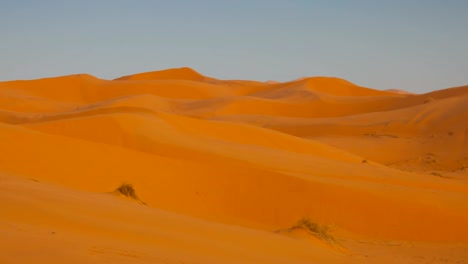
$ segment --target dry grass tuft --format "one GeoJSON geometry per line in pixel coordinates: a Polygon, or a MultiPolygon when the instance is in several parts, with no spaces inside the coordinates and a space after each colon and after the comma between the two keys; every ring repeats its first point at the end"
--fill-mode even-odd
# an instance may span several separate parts
{"type": "Polygon", "coordinates": [[[143,201],[142,202],[136,193],[136,192],[132,184],[124,183],[116,189],[116,192],[121,194],[125,196],[133,199],[136,200],[141,203],[147,205],[143,201]]]}
{"type": "Polygon", "coordinates": [[[434,98],[430,97],[428,98],[426,98],[424,102],[424,104],[430,103],[431,102],[435,100],[434,98]]]}
{"type": "Polygon", "coordinates": [[[296,225],[292,228],[300,228],[304,229],[310,233],[312,235],[318,238],[331,244],[337,244],[337,242],[335,238],[330,234],[331,228],[331,226],[327,225],[321,225],[315,222],[314,222],[307,218],[302,218],[302,219],[298,221],[296,225]]]}

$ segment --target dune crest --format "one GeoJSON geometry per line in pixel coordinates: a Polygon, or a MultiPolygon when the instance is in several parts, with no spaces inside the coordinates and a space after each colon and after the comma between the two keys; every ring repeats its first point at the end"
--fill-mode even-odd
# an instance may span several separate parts
{"type": "Polygon", "coordinates": [[[215,79],[207,77],[188,67],[184,67],[180,68],[176,68],[164,70],[156,71],[141,73],[125,76],[120,77],[114,80],[134,80],[132,81],[141,80],[181,80],[200,81],[204,81],[215,80],[215,79]]]}
{"type": "Polygon", "coordinates": [[[414,94],[412,93],[404,90],[396,89],[387,89],[383,91],[399,94],[414,94]]]}

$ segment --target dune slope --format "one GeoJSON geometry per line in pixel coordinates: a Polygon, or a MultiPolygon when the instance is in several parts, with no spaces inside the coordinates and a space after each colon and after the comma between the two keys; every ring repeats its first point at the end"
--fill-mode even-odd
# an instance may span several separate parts
{"type": "Polygon", "coordinates": [[[6,249],[0,256],[1,263],[58,263],[71,258],[77,263],[287,263],[361,263],[365,261],[380,263],[419,263],[423,261],[458,263],[467,257],[468,247],[468,107],[468,86],[442,90],[420,95],[380,91],[359,86],[338,78],[314,77],[284,83],[226,80],[220,80],[204,76],[188,67],[126,76],[112,80],[104,80],[84,74],[25,81],[0,82],[0,200],[2,208],[2,247],[6,249]],[[304,217],[321,227],[332,226],[327,235],[334,238],[328,241],[314,231],[293,227],[304,217]],[[139,197],[137,202],[114,192],[122,183],[131,183],[139,197]]]}

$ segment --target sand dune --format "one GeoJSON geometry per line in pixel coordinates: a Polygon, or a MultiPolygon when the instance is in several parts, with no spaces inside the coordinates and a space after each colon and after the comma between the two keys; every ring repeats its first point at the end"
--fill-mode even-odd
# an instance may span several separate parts
{"type": "Polygon", "coordinates": [[[423,99],[428,95],[416,96],[404,99],[394,104],[390,109],[401,105],[401,109],[324,118],[328,113],[321,118],[308,118],[286,117],[258,115],[255,113],[251,115],[228,115],[215,117],[213,119],[252,124],[297,136],[321,141],[384,164],[398,164],[405,165],[405,161],[420,163],[419,166],[410,166],[412,170],[455,170],[463,168],[467,164],[468,148],[466,139],[468,124],[468,108],[466,104],[468,97],[461,91],[454,96],[441,98],[424,103],[423,99]]]}
{"type": "Polygon", "coordinates": [[[387,89],[383,91],[399,94],[411,94],[413,93],[404,90],[396,89],[387,89]]]}
{"type": "Polygon", "coordinates": [[[167,70],[148,72],[125,76],[115,79],[116,80],[182,80],[201,81],[199,82],[207,81],[207,82],[211,81],[215,81],[217,79],[206,77],[192,69],[187,67],[182,68],[168,69],[167,70]]]}
{"type": "Polygon", "coordinates": [[[7,253],[0,255],[1,263],[58,262],[71,259],[77,263],[109,262],[114,263],[383,263],[418,263],[425,261],[459,263],[468,257],[468,140],[468,86],[448,89],[417,95],[381,91],[359,86],[342,79],[323,77],[306,78],[286,83],[226,80],[207,77],[189,68],[182,68],[130,75],[113,80],[104,80],[84,74],[25,81],[0,82],[0,201],[2,205],[1,231],[6,238],[1,244],[7,253]],[[334,238],[328,241],[316,231],[294,227],[304,216],[324,230],[327,225],[334,226],[326,235],[334,238]],[[113,194],[117,187],[124,182],[133,184],[141,203],[113,194]]]}

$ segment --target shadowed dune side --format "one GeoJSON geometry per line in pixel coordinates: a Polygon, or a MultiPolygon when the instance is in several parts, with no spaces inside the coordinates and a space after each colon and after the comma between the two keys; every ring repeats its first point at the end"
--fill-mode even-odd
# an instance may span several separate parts
{"type": "MultiPolygon", "coordinates": [[[[203,101],[189,102],[180,106],[181,114],[197,116],[203,118],[208,118],[223,119],[222,116],[235,115],[244,115],[284,117],[313,118],[324,118],[346,116],[354,116],[360,114],[366,114],[375,113],[375,115],[383,114],[381,119],[386,121],[387,117],[392,118],[408,118],[404,116],[400,117],[396,117],[397,113],[393,114],[385,114],[388,112],[425,105],[431,102],[436,105],[441,106],[433,99],[427,102],[427,98],[437,98],[437,100],[443,100],[453,98],[454,101],[467,100],[459,98],[466,98],[467,88],[455,88],[422,95],[389,95],[379,91],[368,89],[361,91],[369,93],[359,96],[346,95],[346,91],[339,95],[328,93],[306,90],[303,83],[295,83],[291,84],[283,84],[278,88],[271,88],[266,91],[242,97],[234,97],[223,99],[212,99],[203,101]]],[[[430,110],[435,112],[434,108],[427,106],[430,110]]],[[[323,91],[334,91],[328,89],[323,91]]],[[[331,81],[327,79],[323,81],[331,81]]]]}
{"type": "MultiPolygon", "coordinates": [[[[97,118],[95,123],[76,123],[66,126],[35,125],[36,129],[44,131],[52,129],[66,135],[72,131],[77,134],[70,136],[93,137],[96,143],[77,141],[65,137],[44,135],[13,127],[4,127],[4,138],[21,135],[34,141],[27,140],[20,143],[35,145],[38,151],[47,150],[47,155],[30,152],[31,156],[42,156],[32,161],[22,153],[14,151],[24,149],[17,142],[1,146],[11,154],[2,166],[12,173],[32,175],[36,178],[87,190],[108,189],[130,178],[140,191],[142,200],[152,206],[218,221],[255,227],[274,228],[288,225],[302,216],[309,214],[325,222],[332,222],[349,231],[387,238],[411,238],[422,237],[435,240],[444,239],[447,232],[453,233],[452,239],[461,238],[467,235],[454,230],[458,227],[457,221],[464,222],[464,210],[457,205],[457,196],[466,196],[461,187],[433,179],[433,183],[400,182],[382,177],[386,174],[395,176],[399,173],[383,167],[362,165],[357,158],[346,157],[340,165],[328,159],[340,160],[340,153],[326,147],[321,151],[316,148],[321,145],[310,142],[310,149],[301,150],[304,154],[275,150],[267,145],[255,147],[248,142],[248,148],[241,145],[219,141],[214,145],[201,138],[190,139],[189,135],[196,135],[196,130],[189,131],[184,137],[160,121],[156,124],[159,130],[154,130],[145,117],[140,124],[124,116],[119,116],[124,133],[97,118]],[[457,218],[449,229],[421,234],[430,225],[440,225],[445,217],[457,218]],[[18,168],[17,161],[30,160],[30,167],[18,168]],[[428,215],[432,220],[424,224],[418,222],[421,215],[428,215]],[[132,135],[131,131],[146,131],[153,131],[149,134],[132,135]],[[110,130],[114,130],[115,142],[110,142],[111,137],[106,138],[110,130]],[[96,142],[105,140],[115,146],[106,147],[96,142]],[[102,128],[108,127],[109,131],[91,129],[100,123],[102,128]],[[444,208],[436,209],[435,201],[444,203],[444,208]],[[78,164],[90,164],[89,168],[77,168],[78,164]],[[45,175],[36,166],[40,166],[49,172],[45,175]],[[139,151],[125,154],[129,147],[139,151]],[[126,142],[125,149],[115,143],[126,142]],[[416,192],[422,200],[411,198],[416,192]],[[92,162],[93,157],[107,157],[92,162]],[[93,155],[89,157],[84,154],[92,150],[93,155]],[[433,190],[428,192],[421,186],[426,186],[433,190]],[[89,184],[87,179],[93,179],[93,183],[89,184]],[[185,199],[185,203],[181,204],[179,199],[185,199]],[[327,156],[321,158],[311,154],[327,156]],[[150,160],[146,165],[140,163],[150,160]],[[383,185],[387,191],[382,193],[383,185]],[[119,133],[124,139],[118,139],[119,133]],[[51,162],[60,166],[51,166],[51,162]],[[450,193],[458,189],[457,194],[450,193]]],[[[291,137],[248,126],[249,134],[257,130],[267,132],[258,135],[277,135],[277,142],[290,140],[280,148],[298,148],[301,144],[294,145],[291,137]]],[[[186,124],[188,130],[196,126],[185,120],[178,125],[186,124]]],[[[264,145],[276,141],[266,140],[264,145]]]]}
{"type": "MultiPolygon", "coordinates": [[[[330,118],[295,118],[267,116],[241,115],[221,116],[214,119],[223,121],[246,123],[263,127],[305,138],[312,138],[381,163],[389,165],[404,163],[419,165],[422,170],[458,170],[468,164],[468,144],[466,140],[468,128],[468,108],[466,95],[437,100],[429,104],[423,104],[398,110],[330,118]]],[[[412,170],[420,170],[416,167],[411,165],[412,170]]]]}
{"type": "MultiPolygon", "coordinates": [[[[24,126],[48,133],[59,135],[66,135],[96,142],[109,144],[157,155],[186,159],[206,161],[223,158],[242,160],[257,163],[263,167],[283,171],[295,171],[299,173],[316,173],[317,167],[311,162],[311,158],[320,160],[320,164],[332,166],[333,162],[339,161],[354,164],[360,164],[363,158],[332,147],[309,140],[295,137],[265,129],[239,124],[201,120],[158,112],[152,112],[145,109],[127,107],[105,108],[58,117],[53,115],[53,120],[45,118],[28,123],[23,123],[24,126]]],[[[347,168],[346,163],[341,165],[348,176],[355,174],[347,168]]],[[[399,175],[392,175],[393,179],[398,179],[399,175]]]]}
{"type": "Polygon", "coordinates": [[[169,80],[147,81],[109,81],[99,79],[85,75],[72,75],[70,76],[58,77],[26,81],[16,81],[0,83],[0,88],[26,92],[32,95],[46,97],[55,100],[59,100],[76,103],[92,103],[112,99],[112,98],[132,95],[151,94],[163,97],[174,98],[208,98],[230,94],[225,87],[212,84],[208,84],[200,83],[188,80],[169,80]]]}
{"type": "Polygon", "coordinates": [[[280,84],[279,89],[257,93],[256,96],[263,97],[275,97],[275,94],[284,93],[301,90],[306,91],[310,91],[338,96],[389,96],[394,94],[387,92],[364,87],[359,86],[352,83],[343,79],[332,77],[309,77],[302,79],[280,84]]]}
{"type": "Polygon", "coordinates": [[[86,116],[109,113],[140,112],[142,113],[165,112],[171,113],[178,102],[175,100],[168,99],[148,94],[141,95],[133,95],[118,97],[107,100],[89,104],[81,104],[72,106],[68,104],[64,111],[32,112],[23,112],[3,110],[0,107],[0,122],[11,124],[23,124],[39,122],[44,122],[86,116]]]}
{"type": "Polygon", "coordinates": [[[395,106],[398,108],[404,108],[417,105],[423,104],[427,104],[435,101],[436,100],[449,99],[447,98],[465,97],[468,92],[468,86],[459,86],[461,87],[456,87],[444,89],[423,94],[411,95],[404,98],[406,99],[399,101],[401,102],[395,106]]]}
{"type": "Polygon", "coordinates": [[[447,133],[449,129],[460,130],[467,128],[467,119],[464,118],[468,115],[467,96],[461,96],[435,101],[430,104],[424,104],[406,108],[388,111],[364,113],[356,115],[331,117],[327,118],[300,118],[276,116],[254,115],[227,115],[214,118],[216,120],[224,120],[232,122],[245,122],[253,125],[257,125],[302,137],[307,137],[320,136],[325,134],[338,135],[361,135],[378,131],[383,133],[387,133],[399,135],[427,135],[444,132],[447,133]],[[337,129],[341,127],[344,129],[337,129]]]}
{"type": "Polygon", "coordinates": [[[324,83],[324,87],[333,87],[334,83],[343,81],[346,85],[345,90],[340,88],[315,90],[307,88],[307,82],[300,81],[270,85],[268,89],[248,95],[181,102],[175,105],[176,112],[180,114],[202,118],[223,119],[222,116],[235,115],[245,115],[285,117],[314,118],[326,118],[379,112],[386,112],[424,105],[437,99],[464,98],[467,89],[462,87],[447,89],[442,91],[420,95],[401,95],[364,88],[349,84],[342,80],[331,78],[319,78],[320,84],[324,83]],[[354,95],[351,88],[356,88],[354,95]]]}
{"type": "Polygon", "coordinates": [[[442,259],[449,263],[461,263],[468,256],[463,244],[417,244],[405,242],[381,242],[365,240],[360,242],[342,241],[353,253],[338,252],[315,239],[304,239],[300,233],[291,238],[281,235],[234,226],[223,225],[166,212],[158,209],[140,206],[103,194],[88,193],[24,179],[18,176],[0,173],[0,204],[3,212],[0,229],[9,239],[0,241],[4,253],[0,257],[1,263],[62,263],[65,258],[68,263],[136,263],[284,263],[306,263],[315,262],[336,264],[341,263],[361,263],[369,261],[381,263],[393,263],[397,260],[407,263],[416,263],[420,260],[442,259]],[[24,212],[35,217],[24,217],[24,212]],[[23,253],[26,248],[29,254],[23,253]],[[415,259],[415,255],[423,255],[415,259]]]}
{"type": "Polygon", "coordinates": [[[29,113],[38,113],[59,112],[68,111],[71,109],[79,107],[83,105],[82,103],[74,102],[66,102],[59,100],[54,100],[50,98],[31,94],[26,91],[22,91],[5,87],[2,87],[2,83],[0,83],[0,110],[16,112],[29,113]]]}
{"type": "Polygon", "coordinates": [[[96,93],[96,87],[106,81],[87,74],[77,74],[75,75],[64,76],[58,77],[46,78],[34,80],[25,80],[4,82],[0,82],[0,90],[9,90],[23,93],[29,96],[49,98],[48,99],[70,103],[84,103],[92,101],[92,95],[96,93]]]}
{"type": "Polygon", "coordinates": [[[320,245],[320,241],[313,244],[309,241],[295,240],[269,232],[259,231],[240,227],[217,224],[190,217],[183,216],[121,200],[109,195],[84,192],[24,179],[20,177],[0,173],[0,204],[2,211],[0,231],[9,238],[0,240],[3,252],[0,256],[1,263],[61,263],[65,260],[69,263],[245,263],[308,263],[310,259],[328,263],[349,263],[345,256],[320,245]],[[34,217],[24,217],[25,212],[34,217]],[[23,254],[26,248],[29,254],[23,254]]]}
{"type": "Polygon", "coordinates": [[[367,99],[342,98],[338,99],[330,97],[326,99],[320,98],[307,101],[300,101],[296,102],[288,100],[276,100],[244,96],[220,100],[207,100],[203,102],[188,102],[184,104],[179,104],[177,112],[181,114],[203,118],[212,118],[221,117],[227,115],[259,115],[279,117],[319,118],[345,116],[376,111],[382,111],[388,109],[395,102],[394,98],[384,98],[371,100],[367,99]]]}
{"type": "MultiPolygon", "coordinates": [[[[37,98],[47,98],[48,100],[72,104],[72,107],[78,104],[89,104],[112,99],[118,97],[147,94],[165,98],[182,99],[202,99],[231,96],[245,94],[262,89],[268,89],[263,83],[248,81],[220,81],[216,83],[207,83],[186,79],[179,80],[175,79],[135,80],[128,80],[112,81],[99,79],[93,76],[84,74],[40,79],[36,80],[0,82],[0,90],[3,100],[9,100],[8,104],[13,104],[10,100],[4,97],[15,95],[14,99],[19,100],[25,100],[37,98]]],[[[22,111],[19,106],[11,108],[5,108],[9,110],[22,111]]],[[[28,111],[34,111],[34,107],[28,111]]],[[[36,109],[40,111],[44,109],[36,109]]]]}

